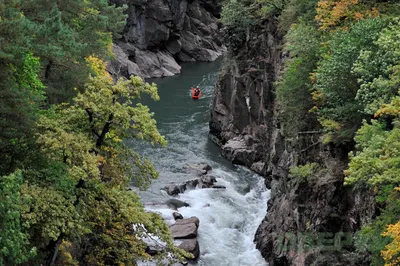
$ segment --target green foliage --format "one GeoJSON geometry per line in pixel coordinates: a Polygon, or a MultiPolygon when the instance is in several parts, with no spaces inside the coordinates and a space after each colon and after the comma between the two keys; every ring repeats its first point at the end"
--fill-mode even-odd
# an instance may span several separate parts
{"type": "Polygon", "coordinates": [[[327,128],[327,132],[331,134],[331,141],[337,143],[350,141],[361,123],[363,116],[360,112],[363,108],[356,99],[357,93],[359,88],[358,75],[352,71],[354,65],[360,54],[360,50],[375,49],[374,41],[378,40],[379,32],[387,25],[384,20],[379,18],[363,20],[353,25],[349,31],[338,31],[332,36],[322,54],[322,58],[318,63],[318,67],[316,73],[316,83],[313,88],[318,92],[322,94],[321,100],[317,103],[319,120],[323,123],[329,120],[333,121],[339,124],[338,130],[332,130],[332,128],[327,128]]]}
{"type": "Polygon", "coordinates": [[[263,18],[267,18],[272,16],[279,15],[283,10],[288,2],[290,2],[290,0],[259,0],[258,2],[261,4],[260,15],[263,18]]]}
{"type": "Polygon", "coordinates": [[[21,222],[21,212],[23,208],[24,202],[23,198],[21,196],[21,190],[23,179],[21,172],[18,171],[8,176],[2,176],[0,179],[0,265],[3,266],[20,264],[25,262],[35,255],[36,249],[31,247],[28,240],[29,236],[21,222]]]}
{"type": "Polygon", "coordinates": [[[221,15],[221,22],[227,27],[236,31],[241,31],[247,28],[252,25],[256,22],[253,12],[252,13],[251,1],[245,0],[229,0],[225,2],[222,8],[221,15]]]}
{"type": "Polygon", "coordinates": [[[114,83],[106,71],[102,59],[111,59],[112,36],[119,38],[118,33],[125,24],[124,8],[109,5],[107,0],[87,0],[57,1],[37,0],[0,0],[0,117],[0,213],[0,265],[40,265],[53,259],[57,265],[134,265],[138,259],[148,258],[144,245],[140,237],[147,233],[157,235],[167,243],[167,252],[171,251],[179,257],[188,255],[173,246],[169,229],[160,216],[146,213],[136,194],[125,189],[132,182],[144,189],[158,174],[149,161],[125,146],[123,140],[127,138],[145,139],[155,145],[165,145],[166,141],[157,131],[156,122],[147,107],[139,103],[133,106],[143,92],[158,100],[155,84],[150,85],[135,77],[114,83]],[[134,230],[132,224],[142,224],[146,230],[142,231],[134,230]],[[19,168],[24,170],[5,176],[19,168]]]}
{"type": "MultiPolygon", "coordinates": [[[[53,162],[51,171],[57,171],[65,181],[54,180],[52,187],[60,189],[52,194],[52,190],[32,186],[27,190],[26,195],[34,194],[30,198],[33,203],[31,207],[34,211],[24,216],[31,229],[34,236],[39,236],[45,245],[50,245],[50,240],[58,241],[64,238],[69,242],[76,245],[75,239],[81,239],[84,244],[79,255],[85,265],[105,265],[118,264],[131,265],[139,258],[146,258],[145,247],[139,237],[143,234],[132,229],[132,224],[142,224],[148,232],[159,235],[175,253],[180,254],[173,246],[167,227],[159,227],[162,222],[161,217],[145,213],[138,197],[133,192],[125,191],[132,177],[139,186],[146,187],[151,180],[157,177],[157,173],[148,160],[144,160],[125,145],[122,140],[126,138],[136,138],[148,140],[154,145],[158,144],[165,145],[166,141],[157,130],[155,121],[148,108],[139,103],[132,107],[132,100],[139,98],[142,93],[150,94],[153,99],[158,99],[157,90],[155,86],[143,82],[140,78],[132,76],[129,80],[120,80],[114,83],[108,74],[90,78],[83,93],[79,93],[73,100],[73,105],[63,104],[44,112],[38,123],[40,131],[38,142],[43,152],[49,161],[53,162]],[[57,168],[60,163],[66,165],[67,175],[63,177],[63,168],[57,168]],[[39,195],[51,194],[52,201],[48,202],[39,195]],[[44,217],[38,213],[48,213],[48,207],[53,211],[44,217]],[[40,193],[36,191],[41,189],[47,190],[40,193]],[[42,227],[36,228],[36,224],[42,227]]],[[[67,252],[63,255],[75,259],[76,255],[67,252]]],[[[52,182],[49,178],[45,183],[52,182]]]]}
{"type": "Polygon", "coordinates": [[[309,182],[314,181],[318,173],[321,169],[320,165],[316,163],[307,163],[307,164],[299,166],[294,166],[290,167],[290,170],[289,177],[300,182],[309,182]]]}
{"type": "Polygon", "coordinates": [[[400,206],[399,191],[392,190],[390,194],[387,195],[385,208],[382,211],[381,215],[362,228],[356,235],[355,242],[357,250],[365,252],[366,251],[372,254],[372,258],[371,265],[377,266],[385,264],[381,255],[381,251],[384,250],[385,246],[391,242],[391,239],[388,237],[382,236],[382,233],[386,231],[387,225],[396,223],[400,214],[400,206]]]}
{"type": "Polygon", "coordinates": [[[280,16],[278,17],[279,21],[279,27],[282,32],[285,33],[292,27],[292,25],[297,23],[300,21],[307,24],[313,22],[315,15],[315,8],[319,0],[311,0],[307,1],[299,0],[289,0],[284,6],[283,10],[281,12],[280,16]]]}
{"type": "Polygon", "coordinates": [[[5,77],[0,84],[0,126],[2,129],[0,132],[0,150],[2,150],[0,157],[2,163],[0,166],[0,174],[7,174],[15,170],[18,165],[18,161],[20,161],[28,151],[32,143],[30,140],[33,133],[32,129],[37,118],[37,113],[44,98],[44,86],[38,77],[39,67],[39,59],[29,53],[21,55],[20,61],[18,60],[13,64],[2,64],[0,59],[0,78],[5,77]]]}
{"type": "Polygon", "coordinates": [[[349,169],[345,171],[346,176],[345,184],[360,187],[368,186],[373,188],[376,193],[376,200],[381,208],[381,213],[379,217],[368,225],[364,227],[358,235],[357,248],[360,250],[367,250],[373,254],[372,265],[381,265],[384,263],[381,257],[381,251],[391,242],[389,237],[382,236],[382,233],[386,231],[387,224],[396,224],[400,215],[400,200],[398,187],[400,183],[399,177],[400,171],[400,145],[400,125],[399,117],[400,109],[399,105],[400,97],[393,98],[390,104],[382,105],[375,115],[378,117],[392,116],[390,120],[383,119],[372,120],[370,124],[364,121],[364,125],[359,129],[355,138],[357,144],[356,151],[350,154],[350,158],[349,169]],[[387,122],[393,120],[392,124],[387,122]]]}
{"type": "Polygon", "coordinates": [[[298,132],[306,129],[311,126],[312,115],[309,111],[313,105],[311,94],[312,83],[310,78],[310,74],[316,67],[319,51],[319,35],[314,27],[303,22],[292,27],[286,36],[286,43],[285,47],[292,57],[286,61],[284,70],[282,80],[277,83],[277,97],[281,106],[282,111],[281,116],[283,131],[287,137],[296,137],[298,132]]]}
{"type": "Polygon", "coordinates": [[[7,0],[0,2],[0,125],[2,129],[0,133],[0,147],[2,151],[0,158],[3,163],[0,167],[0,174],[6,174],[11,172],[22,164],[30,150],[34,149],[34,127],[37,116],[37,106],[43,106],[43,98],[44,83],[46,85],[47,97],[46,102],[57,103],[70,100],[74,92],[73,87],[81,88],[87,80],[89,69],[84,59],[93,54],[103,58],[111,58],[112,35],[118,37],[117,32],[121,30],[125,23],[124,7],[109,6],[107,0],[93,1],[72,0],[74,1],[20,0],[7,0]]]}
{"type": "Polygon", "coordinates": [[[357,93],[356,99],[365,107],[364,112],[371,115],[375,113],[381,104],[389,103],[392,97],[396,95],[400,86],[400,64],[398,63],[400,60],[400,45],[398,41],[398,37],[400,33],[400,27],[399,20],[395,19],[392,23],[380,33],[378,40],[375,41],[375,49],[363,50],[354,65],[354,72],[360,76],[359,80],[361,85],[357,93]]]}
{"type": "Polygon", "coordinates": [[[400,130],[398,121],[394,124],[394,128],[391,130],[386,130],[386,125],[375,120],[370,124],[365,124],[357,133],[355,139],[357,142],[357,152],[353,155],[350,156],[351,160],[347,173],[346,184],[352,184],[357,182],[366,183],[370,183],[371,185],[394,184],[399,184],[400,180],[399,172],[400,162],[400,130]]]}
{"type": "Polygon", "coordinates": [[[112,36],[118,37],[118,32],[124,27],[126,17],[123,13],[125,7],[110,6],[106,0],[92,1],[73,0],[69,2],[40,0],[6,0],[0,6],[0,35],[8,38],[0,37],[0,56],[9,61],[19,60],[17,56],[30,51],[36,56],[40,57],[43,70],[41,74],[45,81],[50,102],[57,102],[68,100],[73,94],[72,89],[85,83],[89,69],[85,65],[85,58],[92,54],[96,55],[102,58],[109,58],[111,54],[112,36]]]}

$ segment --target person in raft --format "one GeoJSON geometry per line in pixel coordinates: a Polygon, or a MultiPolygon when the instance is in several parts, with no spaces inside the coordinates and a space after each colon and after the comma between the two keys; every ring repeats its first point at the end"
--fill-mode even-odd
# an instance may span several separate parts
{"type": "Polygon", "coordinates": [[[199,87],[197,87],[194,91],[194,96],[199,96],[201,92],[199,87]]]}

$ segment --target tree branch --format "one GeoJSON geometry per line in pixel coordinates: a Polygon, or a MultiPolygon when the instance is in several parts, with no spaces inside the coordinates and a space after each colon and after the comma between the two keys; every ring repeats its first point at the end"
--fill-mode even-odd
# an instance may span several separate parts
{"type": "Polygon", "coordinates": [[[108,118],[108,120],[104,126],[102,131],[96,142],[96,147],[98,148],[102,146],[104,142],[105,136],[108,133],[110,129],[110,125],[113,123],[113,119],[114,115],[115,114],[111,113],[108,118]]]}
{"type": "Polygon", "coordinates": [[[88,114],[88,118],[90,123],[92,133],[99,138],[100,136],[97,132],[95,128],[94,127],[93,116],[93,112],[89,109],[91,108],[85,108],[86,113],[88,114]]]}

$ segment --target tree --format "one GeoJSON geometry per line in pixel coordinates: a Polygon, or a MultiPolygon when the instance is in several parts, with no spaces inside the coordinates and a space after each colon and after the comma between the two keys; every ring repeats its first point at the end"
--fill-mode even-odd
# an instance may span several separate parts
{"type": "Polygon", "coordinates": [[[0,85],[0,126],[2,129],[0,132],[0,147],[1,151],[0,158],[2,162],[0,166],[0,174],[7,174],[12,172],[20,165],[33,143],[32,138],[33,133],[32,128],[34,127],[40,105],[44,98],[44,86],[38,77],[40,64],[38,58],[29,53],[16,56],[15,60],[7,62],[7,59],[0,64],[0,76],[6,75],[0,85]]]}
{"type": "Polygon", "coordinates": [[[232,30],[237,31],[242,31],[252,25],[256,22],[255,18],[251,11],[251,6],[252,2],[244,0],[230,0],[226,2],[222,8],[221,15],[221,22],[227,27],[232,30]]]}
{"type": "Polygon", "coordinates": [[[369,5],[374,4],[374,1],[346,0],[320,0],[316,9],[317,13],[315,19],[319,25],[321,30],[335,30],[339,28],[346,29],[351,25],[362,19],[370,17],[376,17],[379,13],[378,9],[374,7],[371,8],[369,5]]]}
{"type": "Polygon", "coordinates": [[[397,248],[396,232],[392,230],[387,231],[387,233],[382,234],[386,229],[387,225],[396,223],[400,214],[400,201],[398,189],[400,182],[399,176],[400,158],[399,147],[400,139],[400,123],[399,119],[400,111],[400,97],[398,96],[393,98],[390,104],[383,104],[379,110],[375,113],[376,118],[369,123],[365,121],[363,126],[359,129],[355,137],[356,143],[356,151],[349,154],[350,159],[349,168],[345,172],[345,184],[361,187],[372,187],[376,194],[376,198],[380,211],[380,216],[363,228],[359,234],[357,243],[358,249],[365,249],[369,251],[373,254],[373,265],[382,265],[382,260],[381,255],[391,266],[390,262],[396,263],[396,246],[397,248]],[[389,236],[393,236],[395,239],[390,243],[389,236]],[[386,247],[386,251],[382,251],[386,247]]]}
{"type": "Polygon", "coordinates": [[[400,85],[400,64],[398,63],[400,59],[400,45],[398,41],[398,36],[400,33],[400,25],[398,19],[394,19],[379,35],[379,37],[375,42],[374,49],[365,50],[361,51],[360,55],[354,65],[353,71],[360,76],[360,87],[357,93],[356,99],[364,108],[364,112],[370,115],[372,115],[378,110],[381,105],[390,103],[391,99],[398,94],[398,89],[400,85]]]}
{"type": "Polygon", "coordinates": [[[2,176],[0,179],[0,229],[0,264],[1,266],[21,264],[27,261],[36,254],[36,250],[30,246],[29,240],[29,236],[22,224],[21,217],[21,212],[23,208],[24,202],[21,196],[21,189],[23,181],[21,170],[7,176],[2,176]]]}
{"type": "Polygon", "coordinates": [[[281,121],[284,132],[287,137],[296,137],[299,131],[305,130],[312,125],[313,118],[309,111],[313,105],[311,96],[312,82],[310,77],[311,73],[316,67],[319,56],[320,43],[319,39],[320,37],[316,29],[311,25],[306,24],[306,22],[302,21],[298,24],[293,25],[286,36],[286,40],[285,49],[289,52],[291,57],[286,61],[284,70],[282,80],[277,83],[277,97],[281,106],[281,121]]]}
{"type": "MultiPolygon", "coordinates": [[[[63,250],[62,242],[80,246],[80,254],[68,254],[73,258],[81,258],[84,265],[104,265],[117,264],[134,265],[134,261],[139,258],[146,258],[145,246],[140,239],[141,235],[150,233],[159,235],[168,244],[169,250],[180,253],[173,246],[168,228],[158,215],[146,213],[137,196],[126,189],[132,178],[139,185],[143,187],[149,184],[150,180],[157,177],[157,173],[148,160],[144,159],[126,147],[122,140],[128,138],[136,138],[148,140],[153,144],[165,145],[166,141],[157,131],[155,120],[147,107],[138,103],[133,108],[131,100],[139,98],[142,93],[150,94],[153,99],[158,99],[156,87],[144,82],[139,78],[133,76],[128,80],[118,80],[115,84],[105,71],[105,67],[93,56],[88,60],[97,76],[91,77],[85,87],[85,92],[79,93],[74,99],[72,105],[64,104],[46,111],[39,121],[40,134],[38,140],[41,149],[49,161],[65,165],[67,170],[67,179],[73,192],[59,194],[65,200],[54,204],[71,210],[70,214],[66,213],[65,217],[58,216],[57,222],[59,230],[49,230],[47,235],[48,243],[45,249],[52,252],[48,259],[50,265],[56,261],[59,250],[63,250]],[[132,224],[142,224],[146,230],[134,230],[132,224]],[[77,244],[77,239],[83,241],[77,244]]],[[[51,204],[46,203],[33,213],[43,212],[51,204]]],[[[42,220],[42,224],[50,224],[42,220]]],[[[47,239],[42,234],[41,239],[47,239]]],[[[54,205],[51,209],[58,209],[54,205]]]]}
{"type": "Polygon", "coordinates": [[[316,103],[318,118],[321,123],[326,130],[325,142],[331,142],[338,143],[351,141],[355,132],[360,126],[362,119],[366,117],[360,111],[364,109],[356,99],[357,93],[359,88],[358,75],[352,71],[354,65],[360,54],[360,51],[364,49],[370,49],[375,46],[374,41],[378,39],[379,33],[385,27],[387,22],[379,18],[374,19],[369,19],[360,21],[351,27],[350,31],[338,31],[334,33],[322,52],[322,58],[318,63],[318,67],[315,74],[316,82],[313,87],[315,95],[318,95],[316,103]]]}
{"type": "Polygon", "coordinates": [[[385,250],[382,251],[382,255],[385,261],[385,266],[394,266],[399,264],[400,262],[400,222],[395,223],[397,224],[392,224],[387,226],[387,231],[383,233],[383,236],[388,236],[392,238],[393,239],[391,243],[390,244],[386,245],[385,250]]]}
{"type": "Polygon", "coordinates": [[[122,31],[125,24],[126,17],[123,13],[127,6],[117,7],[113,5],[109,5],[107,0],[92,0],[88,1],[76,0],[67,1],[27,0],[19,2],[19,9],[28,22],[27,24],[29,36],[33,36],[28,47],[35,55],[40,57],[43,68],[42,78],[47,87],[48,100],[52,103],[57,103],[70,100],[74,93],[72,88],[77,87],[81,89],[87,79],[89,71],[85,63],[85,58],[92,54],[103,59],[110,59],[112,55],[112,37],[119,37],[118,32],[122,31]]]}

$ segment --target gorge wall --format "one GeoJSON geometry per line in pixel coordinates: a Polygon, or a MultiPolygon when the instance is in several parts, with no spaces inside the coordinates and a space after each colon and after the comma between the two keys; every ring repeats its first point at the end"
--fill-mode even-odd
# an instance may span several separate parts
{"type": "Polygon", "coordinates": [[[336,147],[321,144],[319,133],[299,134],[295,140],[286,140],[279,125],[279,104],[275,99],[274,82],[278,80],[285,56],[282,52],[283,37],[278,30],[276,21],[267,21],[249,31],[240,33],[225,32],[225,40],[228,50],[219,79],[216,85],[211,109],[210,136],[221,148],[223,155],[234,163],[244,165],[265,177],[266,184],[271,190],[271,198],[268,203],[268,213],[256,232],[255,241],[264,258],[272,265],[368,265],[368,255],[353,253],[353,233],[375,215],[375,200],[372,194],[367,191],[359,191],[343,186],[343,171],[347,166],[347,154],[351,147],[336,147]],[[316,172],[314,178],[302,180],[289,177],[289,170],[292,165],[301,165],[310,162],[317,162],[323,166],[323,170],[316,172]],[[318,245],[324,240],[325,245],[318,245]]]}
{"type": "Polygon", "coordinates": [[[221,1],[217,0],[140,0],[136,1],[130,0],[109,0],[110,4],[122,5],[126,3],[128,7],[127,11],[128,19],[121,39],[114,42],[113,49],[116,56],[115,60],[108,65],[108,71],[112,74],[118,76],[125,76],[136,75],[145,78],[171,76],[179,73],[181,68],[178,62],[213,61],[225,51],[219,32],[218,18],[221,10],[221,1]]]}

